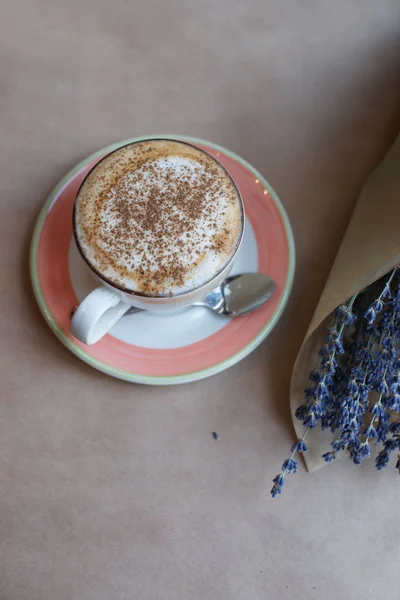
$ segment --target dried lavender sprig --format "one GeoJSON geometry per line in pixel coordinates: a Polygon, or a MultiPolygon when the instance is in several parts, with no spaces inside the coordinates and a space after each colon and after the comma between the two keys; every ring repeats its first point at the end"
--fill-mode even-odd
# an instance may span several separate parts
{"type": "Polygon", "coordinates": [[[288,459],[284,461],[281,472],[273,478],[273,486],[271,490],[271,494],[273,498],[282,493],[283,486],[285,481],[285,475],[288,473],[296,473],[298,470],[298,461],[294,457],[296,453],[300,453],[307,452],[308,448],[305,439],[309,428],[306,428],[304,433],[302,437],[293,445],[291,450],[291,454],[288,459]]]}
{"type": "Polygon", "coordinates": [[[333,383],[333,377],[338,367],[338,363],[336,359],[336,353],[343,354],[344,350],[342,340],[345,327],[354,323],[355,317],[352,312],[352,308],[357,295],[356,293],[350,300],[347,305],[341,305],[335,312],[336,319],[334,327],[329,329],[326,343],[320,352],[321,358],[318,368],[311,372],[310,377],[314,384],[305,390],[306,402],[296,410],[296,417],[301,420],[306,428],[314,428],[323,418],[326,413],[328,406],[332,404],[332,400],[330,396],[330,389],[333,383]]]}
{"type": "Polygon", "coordinates": [[[273,498],[282,493],[286,474],[298,472],[298,461],[294,458],[296,453],[308,451],[305,439],[310,428],[314,428],[323,417],[326,410],[326,404],[330,402],[329,388],[332,384],[332,377],[337,367],[336,352],[343,353],[342,337],[345,327],[355,322],[355,317],[352,312],[353,304],[358,294],[354,294],[348,304],[340,306],[337,310],[335,327],[330,329],[325,347],[326,352],[322,351],[319,366],[310,375],[310,379],[315,383],[314,387],[306,389],[306,403],[296,411],[296,417],[303,421],[305,428],[303,435],[293,446],[289,458],[284,461],[281,471],[273,480],[273,486],[270,492],[273,498]]]}
{"type": "Polygon", "coordinates": [[[391,297],[391,283],[397,271],[398,267],[395,267],[392,271],[381,293],[378,298],[374,300],[366,312],[365,311],[364,318],[368,319],[368,324],[372,325],[376,319],[378,314],[383,310],[384,302],[385,297],[391,297]]]}

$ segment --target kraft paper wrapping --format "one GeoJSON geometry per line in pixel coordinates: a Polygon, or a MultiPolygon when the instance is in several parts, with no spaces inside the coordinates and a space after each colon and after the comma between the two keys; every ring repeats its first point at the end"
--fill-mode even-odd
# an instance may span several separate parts
{"type": "MultiPolygon", "coordinates": [[[[309,383],[308,376],[310,372],[318,363],[318,351],[323,343],[332,311],[355,293],[360,291],[381,277],[400,262],[400,135],[382,162],[368,179],[359,197],[343,240],[297,358],[292,376],[290,398],[292,416],[296,433],[300,438],[304,432],[303,424],[295,417],[296,408],[304,402],[304,390],[309,383]]],[[[329,451],[332,438],[329,431],[323,431],[318,427],[308,432],[307,440],[309,451],[304,454],[307,470],[313,471],[327,464],[322,458],[322,454],[329,451]]]]}

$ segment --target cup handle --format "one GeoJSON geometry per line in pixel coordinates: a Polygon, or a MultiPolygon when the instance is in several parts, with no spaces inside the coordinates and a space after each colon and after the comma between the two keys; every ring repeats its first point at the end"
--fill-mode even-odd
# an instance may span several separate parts
{"type": "Polygon", "coordinates": [[[73,315],[71,320],[70,331],[78,340],[85,344],[90,345],[99,341],[129,309],[130,305],[121,301],[119,297],[104,287],[100,286],[89,294],[81,303],[73,315]]]}

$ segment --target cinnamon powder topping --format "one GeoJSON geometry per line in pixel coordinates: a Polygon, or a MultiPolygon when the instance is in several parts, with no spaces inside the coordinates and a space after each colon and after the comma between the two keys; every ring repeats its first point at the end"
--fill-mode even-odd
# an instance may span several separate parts
{"type": "Polygon", "coordinates": [[[149,296],[165,296],[183,293],[202,285],[214,277],[227,263],[238,246],[243,226],[243,214],[238,192],[229,175],[211,156],[190,145],[170,140],[149,140],[128,145],[106,157],[88,175],[78,194],[75,207],[75,230],[78,244],[87,261],[106,279],[117,286],[149,296]]]}

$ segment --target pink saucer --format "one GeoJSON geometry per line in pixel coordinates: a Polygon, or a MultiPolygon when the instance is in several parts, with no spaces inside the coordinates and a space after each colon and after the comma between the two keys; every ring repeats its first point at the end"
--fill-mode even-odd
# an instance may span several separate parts
{"type": "Polygon", "coordinates": [[[286,304],[293,281],[295,256],[292,232],[287,216],[275,192],[263,177],[245,161],[231,152],[212,143],[190,137],[158,135],[153,137],[172,138],[190,142],[206,150],[220,161],[231,174],[241,192],[246,212],[246,233],[232,272],[258,271],[270,275],[277,283],[277,290],[267,304],[249,315],[237,318],[220,317],[203,307],[191,307],[178,314],[163,316],[139,313],[123,317],[107,336],[94,346],[84,346],[69,333],[71,310],[96,286],[75,248],[72,237],[72,209],[76,193],[83,179],[91,167],[106,154],[125,144],[150,137],[128,139],[102,149],[84,160],[68,173],[49,196],[38,218],[33,237],[31,251],[31,277],[36,298],[45,319],[59,339],[78,357],[93,367],[115,377],[134,382],[160,385],[181,383],[198,380],[215,374],[233,365],[245,357],[261,343],[275,326],[286,304]]]}

